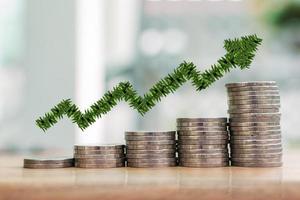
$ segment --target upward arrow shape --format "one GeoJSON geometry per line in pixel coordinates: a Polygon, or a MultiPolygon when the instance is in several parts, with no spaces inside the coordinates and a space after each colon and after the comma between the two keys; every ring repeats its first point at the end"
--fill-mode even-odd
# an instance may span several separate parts
{"type": "Polygon", "coordinates": [[[76,105],[72,103],[70,99],[63,100],[42,117],[36,120],[36,124],[44,131],[52,126],[65,115],[78,125],[82,131],[92,124],[99,118],[110,111],[118,102],[123,100],[129,103],[130,106],[138,111],[142,115],[149,111],[162,98],[175,91],[189,79],[198,91],[205,89],[232,69],[238,67],[243,70],[249,67],[255,55],[258,46],[261,44],[262,40],[255,35],[251,35],[249,36],[241,37],[240,39],[226,40],[225,39],[224,46],[227,52],[224,56],[219,59],[216,64],[212,65],[211,68],[201,72],[196,70],[196,66],[191,62],[183,62],[170,74],[159,81],[142,97],[137,94],[130,82],[121,82],[110,91],[106,92],[102,98],[96,102],[88,109],[83,114],[76,105]]]}

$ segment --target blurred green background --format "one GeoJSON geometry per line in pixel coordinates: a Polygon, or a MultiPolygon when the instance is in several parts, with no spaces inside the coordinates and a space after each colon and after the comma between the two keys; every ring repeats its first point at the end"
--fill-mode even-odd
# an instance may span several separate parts
{"type": "Polygon", "coordinates": [[[217,117],[226,116],[227,104],[225,83],[241,81],[262,80],[274,80],[278,82],[281,94],[282,132],[285,149],[300,148],[299,120],[300,99],[300,0],[220,0],[216,1],[202,0],[107,0],[100,1],[66,0],[0,0],[0,146],[1,152],[14,152],[18,153],[39,152],[45,149],[72,150],[72,144],[87,141],[117,143],[124,143],[124,130],[164,130],[175,129],[175,118],[180,117],[217,117]],[[223,43],[224,39],[243,36],[243,35],[256,34],[264,40],[249,71],[235,71],[227,75],[205,91],[196,92],[191,84],[187,84],[174,94],[167,97],[152,110],[143,117],[139,115],[125,103],[121,103],[110,113],[98,122],[99,129],[94,129],[92,133],[82,133],[66,118],[45,133],[35,126],[35,119],[46,112],[63,98],[70,98],[80,103],[84,99],[89,99],[84,103],[97,100],[96,92],[99,96],[122,80],[130,80],[141,95],[148,90],[154,83],[171,71],[183,60],[192,61],[197,65],[199,70],[206,69],[224,54],[223,43]]]}

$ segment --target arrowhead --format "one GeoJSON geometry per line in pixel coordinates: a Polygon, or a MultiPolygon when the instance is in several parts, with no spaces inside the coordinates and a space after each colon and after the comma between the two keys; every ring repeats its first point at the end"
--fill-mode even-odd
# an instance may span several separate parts
{"type": "Polygon", "coordinates": [[[242,39],[225,40],[224,48],[227,50],[227,54],[229,55],[233,55],[232,59],[234,63],[242,69],[248,68],[250,65],[255,55],[257,48],[261,43],[262,41],[263,40],[255,35],[249,35],[251,36],[245,36],[240,38],[242,39]]]}

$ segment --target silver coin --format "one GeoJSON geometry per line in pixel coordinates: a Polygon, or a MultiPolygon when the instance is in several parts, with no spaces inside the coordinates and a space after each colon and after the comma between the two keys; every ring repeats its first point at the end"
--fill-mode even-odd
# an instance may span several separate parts
{"type": "Polygon", "coordinates": [[[230,118],[229,123],[234,122],[280,122],[281,117],[279,116],[281,115],[273,115],[275,116],[265,117],[254,117],[256,116],[250,117],[252,116],[248,117],[244,117],[234,118],[230,118]]]}
{"type": "Polygon", "coordinates": [[[75,162],[75,167],[84,168],[112,168],[118,166],[122,167],[125,166],[125,162],[108,162],[104,163],[100,162],[99,163],[95,162],[75,162]],[[95,167],[92,167],[93,166],[95,167]]]}
{"type": "Polygon", "coordinates": [[[265,109],[280,108],[280,103],[253,103],[245,104],[241,104],[235,103],[237,104],[227,104],[229,105],[229,109],[258,109],[258,108],[261,109],[265,109]]]}
{"type": "Polygon", "coordinates": [[[223,123],[221,122],[225,123],[227,122],[227,118],[177,118],[177,123],[190,122],[219,122],[223,123]]]}
{"type": "Polygon", "coordinates": [[[177,125],[177,130],[180,131],[227,131],[227,126],[221,127],[178,127],[177,125]]]}
{"type": "Polygon", "coordinates": [[[249,91],[279,91],[279,90],[278,86],[247,86],[243,87],[237,87],[227,88],[227,91],[230,92],[234,92],[249,91]]]}
{"type": "Polygon", "coordinates": [[[251,118],[249,117],[254,118],[267,118],[275,116],[277,116],[282,115],[278,112],[276,113],[242,113],[234,114],[230,114],[230,119],[236,118],[234,119],[241,118],[251,118]]]}
{"type": "Polygon", "coordinates": [[[229,154],[227,153],[223,153],[207,154],[197,154],[181,153],[183,154],[179,154],[179,159],[182,158],[196,158],[194,159],[203,158],[229,158],[229,154]]]}
{"type": "Polygon", "coordinates": [[[229,104],[228,108],[230,109],[228,110],[234,110],[243,109],[247,110],[254,109],[276,109],[280,108],[280,104],[229,104]]]}
{"type": "Polygon", "coordinates": [[[176,154],[174,153],[169,153],[153,154],[128,154],[130,153],[126,154],[126,156],[128,159],[133,158],[141,158],[146,159],[150,158],[148,159],[153,158],[175,158],[176,156],[176,154]]]}
{"type": "Polygon", "coordinates": [[[219,163],[228,162],[229,160],[229,158],[227,157],[210,158],[184,158],[180,157],[179,160],[180,163],[186,163],[184,162],[191,163],[200,163],[215,164],[219,163]]]}
{"type": "Polygon", "coordinates": [[[184,154],[226,154],[228,153],[228,149],[227,148],[225,149],[226,148],[218,149],[183,149],[179,148],[178,151],[178,153],[183,155],[184,154]]]}
{"type": "Polygon", "coordinates": [[[277,91],[242,91],[240,92],[228,92],[227,95],[227,101],[231,101],[248,100],[280,100],[280,93],[277,91]]]}
{"type": "Polygon", "coordinates": [[[91,155],[85,154],[86,155],[78,154],[74,154],[74,158],[77,159],[112,159],[125,157],[125,154],[123,153],[121,154],[89,154],[91,155]]]}
{"type": "Polygon", "coordinates": [[[233,136],[263,136],[281,134],[281,131],[279,130],[272,130],[268,131],[230,131],[232,137],[233,136]]]}
{"type": "Polygon", "coordinates": [[[233,114],[237,114],[252,113],[277,113],[279,112],[279,108],[268,108],[270,109],[264,108],[260,108],[262,109],[230,109],[229,108],[228,113],[233,114]]]}
{"type": "Polygon", "coordinates": [[[240,145],[238,144],[242,145],[255,144],[276,144],[281,143],[281,139],[277,139],[261,140],[232,140],[234,139],[230,140],[230,143],[236,145],[240,145]]]}
{"type": "Polygon", "coordinates": [[[278,131],[282,130],[280,128],[280,126],[266,126],[262,127],[256,126],[251,126],[245,127],[247,126],[243,127],[242,126],[240,127],[231,127],[229,128],[231,132],[232,131],[237,131],[235,132],[244,131],[278,131]]]}
{"type": "Polygon", "coordinates": [[[165,144],[158,144],[152,145],[153,144],[149,145],[127,145],[127,150],[158,150],[171,149],[175,149],[176,147],[176,145],[174,144],[170,144],[172,145],[168,144],[164,145],[165,144]]]}
{"type": "Polygon", "coordinates": [[[276,144],[252,144],[246,145],[240,144],[238,145],[234,144],[230,144],[231,151],[232,150],[237,152],[241,150],[239,149],[255,149],[260,150],[275,149],[282,148],[282,144],[280,143],[276,144]]]}
{"type": "Polygon", "coordinates": [[[267,95],[262,94],[258,95],[227,95],[228,98],[227,99],[228,103],[236,104],[235,103],[239,104],[243,103],[244,104],[254,103],[259,104],[258,102],[271,102],[275,101],[276,102],[280,102],[280,95],[267,95]]]}
{"type": "Polygon", "coordinates": [[[162,136],[130,136],[126,135],[125,138],[125,140],[130,141],[154,141],[169,140],[175,140],[175,133],[174,135],[162,136]]]}
{"type": "Polygon", "coordinates": [[[129,163],[172,163],[177,161],[177,159],[173,157],[174,158],[145,158],[147,159],[141,158],[128,158],[127,161],[129,163]]]}
{"type": "Polygon", "coordinates": [[[262,140],[277,139],[281,139],[281,134],[272,134],[268,135],[248,135],[244,136],[243,134],[243,136],[237,135],[232,135],[230,139],[234,141],[237,140],[262,140]]]}
{"type": "Polygon", "coordinates": [[[236,155],[245,154],[269,154],[278,153],[282,153],[282,148],[280,147],[281,148],[277,148],[263,149],[254,149],[256,148],[248,149],[241,148],[239,149],[231,149],[231,155],[236,154],[234,155],[238,154],[236,155]]]}
{"type": "Polygon", "coordinates": [[[276,118],[278,119],[274,118],[266,119],[267,118],[262,119],[258,120],[260,119],[250,118],[241,118],[236,120],[234,119],[229,122],[240,123],[254,123],[259,122],[272,123],[276,123],[280,124],[280,119],[276,118]]]}
{"type": "Polygon", "coordinates": [[[208,135],[189,135],[183,136],[179,135],[178,138],[180,140],[228,140],[229,136],[228,138],[228,135],[223,134],[221,135],[212,136],[208,135]]]}
{"type": "Polygon", "coordinates": [[[252,96],[260,96],[258,97],[267,96],[280,96],[280,95],[279,91],[274,90],[271,90],[267,91],[237,91],[231,92],[233,91],[227,91],[227,96],[229,100],[232,99],[245,99],[252,98],[252,96]]]}
{"type": "Polygon", "coordinates": [[[244,86],[234,87],[227,87],[225,88],[229,91],[233,91],[238,90],[236,91],[248,89],[249,90],[269,89],[273,90],[271,89],[278,89],[278,86],[276,85],[242,85],[244,86]]]}
{"type": "Polygon", "coordinates": [[[231,160],[233,162],[240,162],[244,163],[246,162],[250,162],[254,163],[254,162],[258,163],[262,163],[267,162],[265,163],[274,162],[282,162],[282,158],[281,157],[269,158],[247,158],[249,157],[245,158],[239,157],[240,158],[234,157],[232,157],[231,160]]]}
{"type": "Polygon", "coordinates": [[[114,159],[75,159],[75,163],[78,164],[112,164],[125,162],[125,158],[116,158],[114,159]]]}
{"type": "Polygon", "coordinates": [[[228,136],[228,132],[226,131],[177,131],[179,137],[180,136],[200,136],[198,137],[205,136],[219,136],[223,135],[224,136],[228,136]]]}
{"type": "Polygon", "coordinates": [[[231,90],[227,89],[227,95],[228,97],[235,96],[280,96],[280,92],[279,89],[271,88],[269,89],[265,88],[263,89],[256,89],[258,90],[251,89],[253,90],[249,89],[233,90],[231,90]]]}
{"type": "Polygon", "coordinates": [[[23,167],[25,168],[36,169],[52,169],[63,168],[74,167],[74,162],[66,162],[62,163],[58,163],[52,164],[40,163],[38,164],[34,163],[36,164],[30,163],[24,163],[23,167]]]}
{"type": "Polygon", "coordinates": [[[168,163],[170,162],[164,163],[134,163],[128,162],[127,165],[127,167],[138,168],[158,168],[169,167],[173,167],[177,166],[177,163],[176,162],[168,163]]]}
{"type": "Polygon", "coordinates": [[[224,144],[224,145],[229,143],[229,140],[227,139],[223,139],[215,140],[217,139],[211,140],[206,139],[204,140],[180,140],[178,141],[179,145],[205,145],[205,144],[209,145],[220,144],[224,144]]]}
{"type": "Polygon", "coordinates": [[[132,149],[127,149],[127,152],[125,153],[130,154],[161,154],[176,153],[176,148],[173,148],[171,149],[154,150],[146,150],[136,149],[138,150],[132,149]]]}
{"type": "Polygon", "coordinates": [[[24,164],[59,164],[70,163],[74,163],[74,158],[66,157],[56,157],[54,158],[25,158],[24,160],[24,164]]]}
{"type": "Polygon", "coordinates": [[[276,122],[230,122],[230,126],[233,127],[250,127],[254,126],[258,127],[269,126],[280,126],[280,123],[276,122]]]}
{"type": "Polygon", "coordinates": [[[74,149],[77,150],[109,150],[122,149],[126,146],[123,144],[97,144],[93,145],[95,144],[91,145],[74,145],[74,149]]]}
{"type": "Polygon", "coordinates": [[[125,134],[125,136],[175,136],[176,132],[177,131],[126,131],[125,134]]]}
{"type": "Polygon", "coordinates": [[[269,101],[280,101],[281,97],[279,91],[275,91],[253,91],[227,92],[227,102],[236,103],[240,104],[241,101],[248,101],[252,103],[254,101],[260,102],[269,101]]]}
{"type": "Polygon", "coordinates": [[[253,158],[251,159],[260,158],[281,158],[282,156],[282,152],[278,153],[271,153],[267,154],[263,153],[257,154],[247,154],[235,153],[231,154],[232,159],[233,157],[236,158],[253,158]]]}
{"type": "Polygon", "coordinates": [[[228,100],[228,104],[231,105],[247,105],[256,104],[260,105],[269,104],[280,104],[280,99],[254,99],[246,100],[243,99],[239,100],[228,100]]]}
{"type": "Polygon", "coordinates": [[[170,145],[174,144],[172,145],[176,144],[176,141],[174,140],[162,140],[160,141],[126,141],[126,145],[170,145]]]}
{"type": "Polygon", "coordinates": [[[280,108],[280,104],[270,104],[272,105],[268,104],[250,104],[248,105],[229,105],[229,110],[233,110],[246,109],[246,110],[249,109],[275,109],[280,108]]]}
{"type": "Polygon", "coordinates": [[[231,162],[232,167],[233,166],[242,167],[280,167],[282,166],[282,162],[278,162],[264,163],[255,163],[249,162],[245,163],[239,162],[231,162]]]}
{"type": "Polygon", "coordinates": [[[275,81],[252,81],[250,82],[243,82],[229,83],[225,84],[226,89],[227,88],[238,87],[255,86],[275,86],[277,85],[275,81]]]}
{"type": "Polygon", "coordinates": [[[183,163],[179,163],[179,166],[184,167],[199,168],[212,168],[221,167],[225,167],[229,166],[229,162],[223,162],[211,164],[212,163],[189,163],[185,162],[183,163]]]}
{"type": "Polygon", "coordinates": [[[193,150],[198,149],[227,149],[227,145],[223,144],[211,144],[213,145],[207,144],[192,145],[188,145],[180,144],[179,147],[179,149],[185,150],[188,149],[195,149],[193,150]]]}
{"type": "Polygon", "coordinates": [[[74,149],[74,154],[79,155],[96,155],[100,154],[98,155],[109,154],[120,154],[124,153],[124,148],[120,149],[110,150],[78,150],[74,149]]]}
{"type": "Polygon", "coordinates": [[[227,122],[178,122],[177,125],[177,127],[222,127],[227,126],[227,122]]]}
{"type": "Polygon", "coordinates": [[[93,164],[79,163],[75,164],[75,167],[82,168],[112,168],[125,167],[125,162],[121,162],[123,163],[101,163],[93,164]]]}

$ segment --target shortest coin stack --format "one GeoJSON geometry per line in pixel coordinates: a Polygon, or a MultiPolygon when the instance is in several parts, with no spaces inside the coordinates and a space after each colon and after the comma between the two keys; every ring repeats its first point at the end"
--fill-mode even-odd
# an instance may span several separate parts
{"type": "Polygon", "coordinates": [[[280,98],[278,86],[275,81],[260,81],[256,82],[248,82],[232,83],[226,84],[228,95],[229,111],[230,117],[229,121],[231,154],[231,163],[233,166],[248,167],[278,167],[282,165],[282,147],[281,140],[280,117],[279,109],[280,107],[280,98]]]}
{"type": "Polygon", "coordinates": [[[127,167],[149,168],[160,167],[172,167],[177,165],[176,154],[176,131],[168,131],[164,132],[125,132],[126,146],[127,167]]]}
{"type": "Polygon", "coordinates": [[[229,165],[228,145],[227,118],[178,118],[177,121],[178,145],[178,149],[179,165],[185,167],[224,167],[229,165]]]}
{"type": "Polygon", "coordinates": [[[125,165],[125,156],[124,152],[125,146],[121,144],[108,144],[102,145],[95,145],[85,146],[75,145],[74,148],[75,167],[84,168],[109,168],[124,167],[125,165]]]}
{"type": "Polygon", "coordinates": [[[27,158],[29,159],[24,159],[24,168],[39,169],[49,169],[62,168],[73,167],[74,165],[74,159],[72,158],[52,158],[54,159],[46,158],[47,159],[41,158],[27,158]]]}

